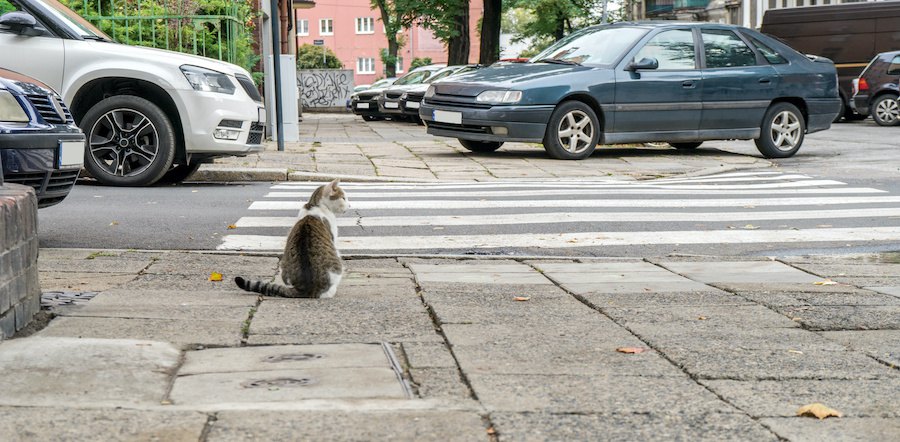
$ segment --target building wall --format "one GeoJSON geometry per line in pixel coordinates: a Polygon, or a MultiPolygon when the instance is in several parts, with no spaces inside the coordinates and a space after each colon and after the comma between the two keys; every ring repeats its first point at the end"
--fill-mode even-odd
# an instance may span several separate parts
{"type": "Polygon", "coordinates": [[[785,8],[828,5],[882,0],[713,0],[706,2],[706,8],[698,8],[696,0],[647,0],[639,3],[632,0],[628,5],[630,11],[635,15],[635,19],[672,19],[694,21],[705,21],[734,24],[756,29],[760,27],[766,10],[785,8]],[[686,8],[687,4],[695,7],[686,8]]]}
{"type": "MultiPolygon", "coordinates": [[[[371,8],[370,0],[317,0],[313,8],[295,10],[296,17],[297,45],[312,44],[314,40],[323,40],[326,47],[334,51],[346,69],[352,69],[354,73],[354,84],[370,84],[384,76],[384,67],[379,55],[382,48],[387,48],[387,42],[380,16],[380,11],[371,8]],[[371,33],[357,33],[357,18],[373,18],[374,25],[371,33]],[[374,73],[359,72],[358,58],[373,59],[374,73]],[[320,19],[332,19],[333,27],[333,35],[323,35],[320,29],[320,19]],[[301,20],[308,20],[308,34],[302,35],[301,20]]],[[[436,39],[431,32],[418,26],[401,31],[406,43],[397,54],[402,58],[402,72],[406,73],[413,58],[430,57],[434,63],[447,63],[447,53],[443,43],[436,39]]],[[[470,35],[471,45],[469,61],[475,63],[479,58],[479,42],[477,28],[478,22],[483,14],[483,0],[470,0],[470,35]]],[[[403,74],[398,69],[398,76],[403,74]]]]}

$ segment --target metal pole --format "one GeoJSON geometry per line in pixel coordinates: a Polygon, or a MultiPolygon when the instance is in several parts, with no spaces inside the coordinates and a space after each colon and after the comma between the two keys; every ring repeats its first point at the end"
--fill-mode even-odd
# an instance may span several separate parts
{"type": "Polygon", "coordinates": [[[280,29],[281,31],[279,0],[270,0],[271,13],[270,20],[272,35],[273,72],[275,97],[272,97],[272,102],[275,106],[276,130],[277,143],[278,151],[284,151],[284,135],[283,118],[281,97],[282,91],[280,67],[280,29]]]}

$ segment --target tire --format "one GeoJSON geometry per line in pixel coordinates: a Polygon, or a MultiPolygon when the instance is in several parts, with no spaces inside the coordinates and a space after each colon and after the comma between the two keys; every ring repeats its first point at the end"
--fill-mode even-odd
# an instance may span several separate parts
{"type": "Polygon", "coordinates": [[[489,141],[478,141],[470,140],[458,139],[461,145],[468,150],[473,152],[486,153],[493,152],[500,148],[504,144],[503,142],[489,141]]]}
{"type": "Polygon", "coordinates": [[[129,95],[117,95],[103,100],[91,107],[82,120],[81,125],[88,139],[85,155],[85,167],[91,175],[102,184],[118,186],[145,186],[152,185],[165,175],[171,167],[176,149],[176,137],[174,127],[166,114],[157,106],[146,99],[129,95]]]}
{"type": "Polygon", "coordinates": [[[379,118],[373,115],[365,115],[361,117],[366,121],[377,121],[379,118]]]}
{"type": "Polygon", "coordinates": [[[183,182],[199,169],[202,163],[197,162],[193,162],[186,165],[176,165],[164,174],[155,184],[160,185],[164,185],[177,184],[183,182]]]}
{"type": "Polygon", "coordinates": [[[754,141],[761,154],[767,158],[787,158],[793,156],[800,148],[804,139],[806,127],[803,116],[797,107],[789,103],[782,102],[771,105],[764,115],[761,127],[760,137],[754,141]]]}
{"type": "Polygon", "coordinates": [[[703,142],[670,142],[668,144],[676,149],[681,150],[693,150],[699,147],[703,142]]]}
{"type": "Polygon", "coordinates": [[[884,126],[895,126],[900,124],[900,103],[897,96],[886,94],[877,97],[872,103],[870,107],[870,113],[877,125],[884,126]]]}
{"type": "Polygon", "coordinates": [[[579,101],[566,101],[556,107],[549,120],[543,143],[545,149],[550,156],[555,159],[578,160],[587,158],[593,153],[599,141],[600,128],[598,116],[588,105],[579,101]]]}

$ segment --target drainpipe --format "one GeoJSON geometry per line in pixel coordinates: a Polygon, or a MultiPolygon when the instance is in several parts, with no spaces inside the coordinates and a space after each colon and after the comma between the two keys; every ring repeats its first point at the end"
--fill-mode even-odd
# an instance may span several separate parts
{"type": "Polygon", "coordinates": [[[283,116],[281,95],[282,91],[280,64],[281,45],[280,40],[281,29],[279,0],[270,0],[270,17],[272,40],[273,72],[274,86],[274,96],[271,101],[275,106],[276,128],[277,143],[278,151],[284,151],[285,147],[284,140],[283,116]]]}

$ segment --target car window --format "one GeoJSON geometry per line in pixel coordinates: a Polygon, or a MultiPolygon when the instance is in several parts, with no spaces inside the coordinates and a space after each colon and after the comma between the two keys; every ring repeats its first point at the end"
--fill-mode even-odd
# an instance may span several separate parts
{"type": "Polygon", "coordinates": [[[729,67],[752,66],[757,64],[755,53],[733,32],[729,30],[710,29],[712,30],[702,30],[702,36],[707,68],[720,68],[729,67]]]}
{"type": "Polygon", "coordinates": [[[887,74],[890,75],[900,75],[900,55],[896,55],[892,60],[889,66],[888,67],[887,74]]]}
{"type": "Polygon", "coordinates": [[[425,70],[421,70],[410,73],[399,79],[393,85],[400,85],[417,84],[421,83],[431,75],[433,71],[425,70]]]}
{"type": "Polygon", "coordinates": [[[676,29],[662,32],[653,37],[636,55],[634,58],[637,62],[644,58],[654,58],[658,61],[660,70],[687,69],[695,69],[696,65],[695,60],[695,53],[693,37],[693,32],[689,29],[676,29]]]}
{"type": "Polygon", "coordinates": [[[538,62],[552,60],[567,63],[594,65],[610,65],[615,62],[641,38],[648,33],[646,29],[627,27],[596,27],[577,31],[560,40],[532,58],[529,62],[538,62]]]}
{"type": "Polygon", "coordinates": [[[777,52],[755,38],[751,36],[746,36],[750,41],[769,63],[774,64],[783,64],[787,63],[787,60],[777,52]]]}

